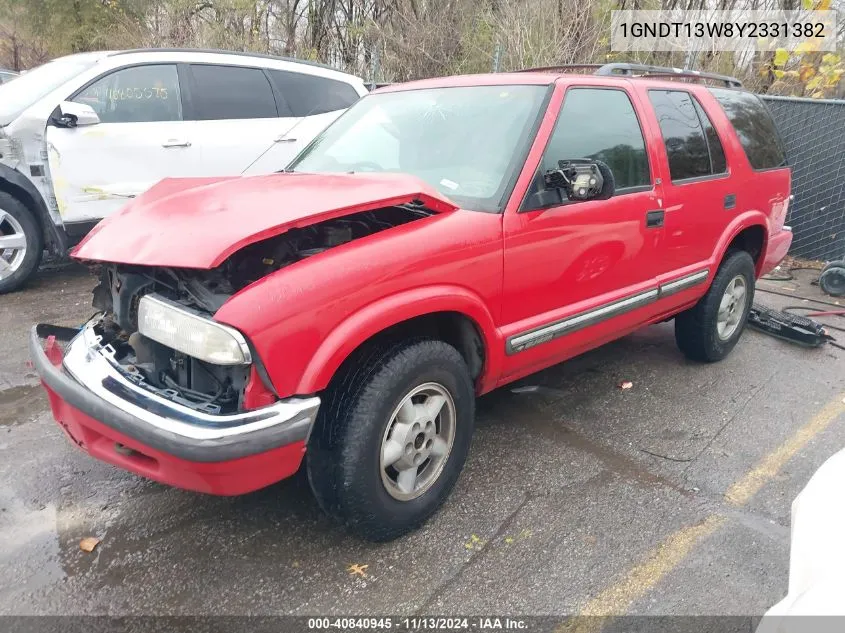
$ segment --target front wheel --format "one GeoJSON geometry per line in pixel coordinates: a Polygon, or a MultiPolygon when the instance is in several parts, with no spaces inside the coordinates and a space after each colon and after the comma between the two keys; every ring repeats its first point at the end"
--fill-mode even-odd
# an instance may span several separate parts
{"type": "Polygon", "coordinates": [[[391,540],[419,526],[441,506],[450,493],[463,467],[470,447],[474,418],[474,389],[467,365],[455,348],[441,341],[419,340],[374,350],[345,369],[324,396],[324,403],[309,442],[307,457],[307,470],[312,489],[321,507],[361,537],[374,541],[391,540]]]}
{"type": "Polygon", "coordinates": [[[0,191],[0,294],[18,289],[37,269],[41,259],[44,245],[41,230],[38,223],[28,209],[17,199],[5,192],[0,191]]]}
{"type": "Polygon", "coordinates": [[[675,336],[678,347],[690,359],[702,362],[715,362],[723,359],[732,351],[744,330],[753,300],[755,285],[755,267],[751,257],[746,251],[735,251],[726,255],[707,293],[690,309],[678,315],[675,320],[675,336]]]}

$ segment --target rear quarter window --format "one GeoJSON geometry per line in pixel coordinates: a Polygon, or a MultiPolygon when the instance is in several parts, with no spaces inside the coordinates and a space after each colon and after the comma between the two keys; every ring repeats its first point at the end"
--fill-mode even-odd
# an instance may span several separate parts
{"type": "Polygon", "coordinates": [[[751,93],[733,90],[711,88],[710,91],[718,101],[734,128],[751,166],[756,170],[767,169],[786,166],[786,158],[780,138],[773,120],[767,108],[760,98],[751,93]]]}
{"type": "Polygon", "coordinates": [[[345,109],[349,107],[359,99],[359,95],[352,86],[344,82],[304,73],[275,70],[268,70],[269,74],[277,89],[289,105],[295,117],[311,116],[345,109]]]}

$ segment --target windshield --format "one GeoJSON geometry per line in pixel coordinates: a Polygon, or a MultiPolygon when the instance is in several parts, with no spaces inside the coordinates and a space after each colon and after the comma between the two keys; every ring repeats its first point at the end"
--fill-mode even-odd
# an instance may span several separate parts
{"type": "Polygon", "coordinates": [[[11,81],[0,85],[0,125],[8,124],[26,109],[47,94],[75,76],[94,65],[97,61],[97,57],[87,56],[62,58],[46,63],[22,74],[11,81]]]}
{"type": "Polygon", "coordinates": [[[529,148],[548,86],[530,85],[503,86],[499,85],[412,90],[366,96],[314,140],[289,166],[291,171],[318,173],[356,172],[404,172],[420,178],[463,207],[471,210],[499,211],[529,148]]]}

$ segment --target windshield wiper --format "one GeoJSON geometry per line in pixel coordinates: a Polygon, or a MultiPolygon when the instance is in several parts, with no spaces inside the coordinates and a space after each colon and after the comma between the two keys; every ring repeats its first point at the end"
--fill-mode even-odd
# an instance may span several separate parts
{"type": "Polygon", "coordinates": [[[432,213],[420,199],[412,199],[411,201],[397,205],[398,207],[409,211],[422,217],[426,217],[432,215],[432,213]]]}

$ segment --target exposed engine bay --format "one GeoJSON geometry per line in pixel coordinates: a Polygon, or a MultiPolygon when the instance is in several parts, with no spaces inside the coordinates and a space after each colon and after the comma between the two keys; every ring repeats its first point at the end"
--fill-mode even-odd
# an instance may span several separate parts
{"type": "MultiPolygon", "coordinates": [[[[93,306],[105,314],[95,329],[112,359],[126,376],[142,387],[178,403],[207,413],[220,414],[243,410],[244,395],[251,373],[251,365],[221,365],[194,358],[139,333],[138,315],[140,298],[152,293],[202,317],[209,318],[236,292],[275,271],[332,248],[433,214],[420,204],[410,203],[350,215],[299,228],[248,246],[235,253],[219,266],[211,270],[181,269],[110,264],[98,264],[92,267],[101,280],[94,290],[93,306]]],[[[259,361],[256,369],[263,374],[259,361]]]]}

